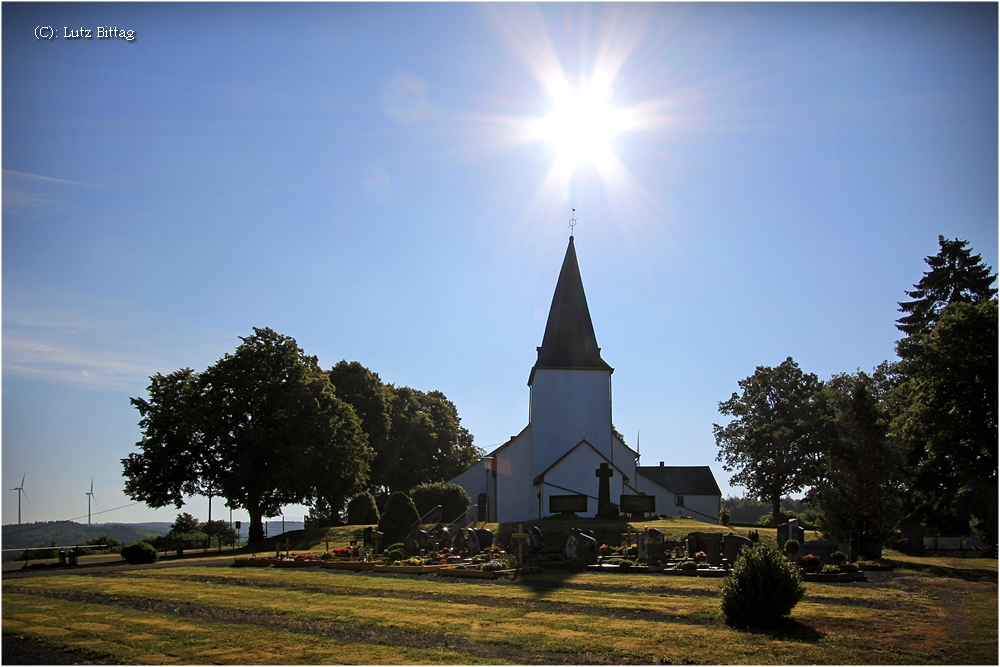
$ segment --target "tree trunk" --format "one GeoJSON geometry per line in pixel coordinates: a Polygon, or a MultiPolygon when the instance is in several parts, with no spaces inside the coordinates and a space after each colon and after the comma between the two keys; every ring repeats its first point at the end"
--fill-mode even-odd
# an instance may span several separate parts
{"type": "Polygon", "coordinates": [[[262,510],[257,506],[246,507],[249,515],[248,540],[248,545],[257,545],[264,541],[264,530],[262,520],[262,510]]]}
{"type": "Polygon", "coordinates": [[[782,519],[780,509],[780,504],[781,500],[780,495],[776,495],[771,498],[772,506],[772,525],[777,526],[783,522],[782,519]]]}

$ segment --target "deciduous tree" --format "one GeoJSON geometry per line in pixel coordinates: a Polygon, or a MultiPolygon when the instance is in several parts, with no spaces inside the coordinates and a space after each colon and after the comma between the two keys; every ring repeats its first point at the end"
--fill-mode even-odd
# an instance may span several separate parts
{"type": "Polygon", "coordinates": [[[719,404],[720,413],[734,418],[726,425],[712,425],[719,450],[718,458],[727,472],[735,472],[729,483],[745,487],[749,494],[771,504],[774,523],[779,522],[781,498],[787,493],[798,492],[812,480],[829,428],[821,382],[812,374],[804,374],[790,356],[777,367],[758,366],[753,375],[738,382],[743,394],[733,393],[730,399],[719,404]]]}
{"type": "Polygon", "coordinates": [[[861,372],[837,375],[825,383],[824,391],[828,399],[834,432],[824,451],[817,477],[808,495],[808,500],[819,505],[822,510],[821,524],[825,532],[845,542],[855,533],[862,558],[880,559],[883,544],[895,528],[902,514],[902,466],[904,459],[902,448],[888,435],[890,416],[884,398],[894,382],[889,364],[884,363],[871,375],[861,372]]]}

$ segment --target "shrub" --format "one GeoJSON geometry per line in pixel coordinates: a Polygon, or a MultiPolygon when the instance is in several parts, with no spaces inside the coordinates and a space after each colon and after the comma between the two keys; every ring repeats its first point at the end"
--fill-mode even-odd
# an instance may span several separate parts
{"type": "Polygon", "coordinates": [[[149,542],[136,542],[126,546],[121,549],[121,555],[124,560],[133,565],[153,563],[158,560],[158,552],[149,542]]]}
{"type": "Polygon", "coordinates": [[[378,528],[384,535],[384,539],[391,543],[404,541],[410,530],[411,526],[419,520],[419,515],[413,501],[403,492],[397,491],[392,493],[387,501],[379,521],[378,528]]]}
{"type": "Polygon", "coordinates": [[[741,550],[730,574],[725,577],[720,587],[722,611],[730,622],[751,625],[769,625],[788,615],[805,593],[805,589],[798,574],[788,559],[777,548],[767,543],[759,542],[741,550]]]}
{"type": "Polygon", "coordinates": [[[728,526],[729,522],[731,518],[728,508],[723,504],[719,512],[719,520],[722,525],[728,526]]]}
{"type": "Polygon", "coordinates": [[[369,492],[365,491],[354,496],[349,502],[347,506],[347,523],[351,525],[374,524],[378,524],[380,519],[379,513],[374,496],[369,492]]]}
{"type": "Polygon", "coordinates": [[[839,566],[844,564],[848,560],[848,556],[843,552],[838,550],[833,552],[830,556],[831,563],[839,566]]]}
{"type": "MultiPolygon", "coordinates": [[[[451,522],[458,518],[463,518],[471,505],[471,499],[463,487],[456,484],[441,482],[435,483],[424,483],[416,486],[410,490],[410,495],[420,516],[427,514],[437,505],[441,505],[441,522],[451,522]]],[[[461,523],[466,523],[463,519],[461,523]]]]}
{"type": "Polygon", "coordinates": [[[618,505],[614,503],[608,502],[597,512],[596,517],[602,519],[614,520],[619,518],[620,514],[620,509],[618,505]]]}
{"type": "Polygon", "coordinates": [[[679,565],[676,566],[677,569],[688,571],[686,570],[694,570],[698,569],[698,563],[692,560],[682,561],[679,565]]]}
{"type": "Polygon", "coordinates": [[[792,539],[788,539],[784,545],[784,552],[790,556],[794,556],[799,550],[800,546],[799,540],[792,539]]]}

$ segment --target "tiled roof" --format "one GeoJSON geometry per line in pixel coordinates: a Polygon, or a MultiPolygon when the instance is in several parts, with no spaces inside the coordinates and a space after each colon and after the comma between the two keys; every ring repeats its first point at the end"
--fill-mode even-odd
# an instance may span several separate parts
{"type": "Polygon", "coordinates": [[[706,466],[640,466],[636,468],[637,473],[649,479],[677,495],[716,495],[721,496],[721,491],[710,468],[706,466]]]}

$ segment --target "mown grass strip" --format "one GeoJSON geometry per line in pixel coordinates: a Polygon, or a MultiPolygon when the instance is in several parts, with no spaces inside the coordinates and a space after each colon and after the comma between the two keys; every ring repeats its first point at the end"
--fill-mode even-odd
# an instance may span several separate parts
{"type": "Polygon", "coordinates": [[[48,644],[84,651],[124,664],[471,664],[498,662],[452,651],[345,642],[312,635],[269,630],[248,624],[204,623],[162,614],[26,595],[5,593],[3,600],[4,632],[13,632],[46,639],[48,644]]]}

